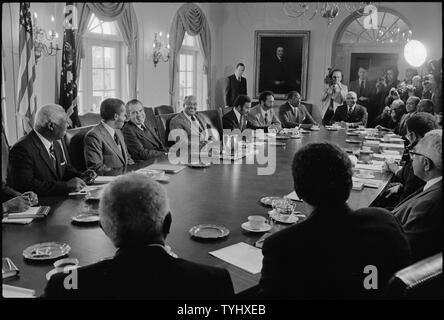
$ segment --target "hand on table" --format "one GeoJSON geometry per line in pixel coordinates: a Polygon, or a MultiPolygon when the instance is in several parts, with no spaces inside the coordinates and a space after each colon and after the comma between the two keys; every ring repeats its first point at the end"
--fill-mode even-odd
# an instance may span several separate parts
{"type": "Polygon", "coordinates": [[[25,196],[21,195],[7,201],[2,204],[4,213],[16,213],[25,211],[31,206],[31,202],[28,199],[28,197],[23,197],[25,196]]]}
{"type": "Polygon", "coordinates": [[[33,206],[38,204],[38,195],[31,191],[26,191],[28,192],[23,193],[22,196],[23,197],[28,200],[31,204],[29,205],[33,206]]]}
{"type": "Polygon", "coordinates": [[[67,181],[66,184],[70,192],[79,191],[85,187],[86,185],[85,181],[77,177],[76,177],[67,181]]]}

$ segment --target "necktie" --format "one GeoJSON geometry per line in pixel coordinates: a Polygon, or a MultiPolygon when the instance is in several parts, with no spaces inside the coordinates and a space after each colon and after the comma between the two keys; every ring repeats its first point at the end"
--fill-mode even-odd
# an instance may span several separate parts
{"type": "Polygon", "coordinates": [[[265,124],[268,125],[268,113],[265,113],[264,117],[265,121],[265,124]]]}
{"type": "Polygon", "coordinates": [[[54,148],[52,144],[51,145],[49,148],[50,157],[54,168],[56,169],[56,158],[54,148]]]}
{"type": "Polygon", "coordinates": [[[364,85],[364,81],[361,81],[359,93],[360,98],[362,96],[365,88],[364,85]]]}
{"type": "Polygon", "coordinates": [[[117,146],[121,145],[119,144],[119,140],[116,133],[114,133],[114,141],[116,142],[117,146]]]}
{"type": "MultiPolygon", "coordinates": [[[[198,123],[199,132],[200,134],[203,130],[200,125],[200,123],[198,123]]],[[[194,122],[196,122],[197,121],[195,117],[193,116],[191,116],[191,120],[194,122]]]]}
{"type": "Polygon", "coordinates": [[[348,109],[347,116],[347,120],[349,120],[351,116],[353,109],[354,108],[350,107],[348,109]]]}
{"type": "Polygon", "coordinates": [[[241,115],[240,118],[240,128],[242,132],[245,128],[245,119],[244,115],[241,115]]]}

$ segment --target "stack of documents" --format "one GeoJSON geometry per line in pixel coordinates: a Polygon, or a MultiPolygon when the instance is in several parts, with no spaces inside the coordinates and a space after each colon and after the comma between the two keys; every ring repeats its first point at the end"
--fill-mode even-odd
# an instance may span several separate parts
{"type": "Polygon", "coordinates": [[[371,164],[368,164],[358,163],[355,165],[355,169],[370,170],[374,171],[383,172],[384,170],[385,164],[384,166],[384,161],[381,161],[373,160],[371,164]]]}
{"type": "Polygon", "coordinates": [[[18,287],[3,284],[2,287],[2,293],[4,298],[34,298],[36,297],[35,292],[34,290],[18,287]]]}
{"type": "Polygon", "coordinates": [[[31,222],[36,218],[42,218],[47,216],[50,210],[50,206],[38,206],[34,207],[29,207],[27,211],[16,213],[3,214],[2,223],[23,224],[27,224],[31,222]]]}

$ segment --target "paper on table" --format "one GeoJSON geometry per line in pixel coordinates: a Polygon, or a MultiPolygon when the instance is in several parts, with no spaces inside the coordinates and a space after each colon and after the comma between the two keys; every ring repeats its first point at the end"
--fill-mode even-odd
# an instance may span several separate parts
{"type": "Polygon", "coordinates": [[[175,165],[165,164],[160,163],[158,164],[153,164],[146,167],[148,169],[159,170],[164,171],[167,173],[177,173],[182,170],[186,168],[186,166],[179,165],[175,165]]]}
{"type": "Polygon", "coordinates": [[[302,201],[297,195],[295,191],[294,191],[289,194],[283,197],[285,198],[296,201],[302,201]]]}
{"type": "Polygon", "coordinates": [[[352,177],[353,184],[359,183],[363,183],[365,187],[374,188],[379,188],[383,183],[383,181],[382,180],[372,179],[367,179],[352,177]]]}
{"type": "Polygon", "coordinates": [[[8,298],[35,298],[35,292],[34,290],[18,287],[3,284],[2,287],[2,291],[3,297],[8,298]]]}
{"type": "Polygon", "coordinates": [[[247,244],[243,242],[238,243],[221,249],[214,251],[208,253],[218,258],[236,266],[253,274],[256,274],[260,272],[262,268],[262,262],[263,256],[261,250],[253,246],[247,244]]]}
{"type": "Polygon", "coordinates": [[[113,181],[113,180],[117,178],[117,176],[97,176],[94,182],[94,184],[105,184],[113,181]]]}
{"type": "Polygon", "coordinates": [[[9,224],[22,224],[20,225],[28,224],[34,220],[33,218],[25,218],[21,219],[15,218],[3,218],[2,221],[2,223],[9,224]]]}
{"type": "Polygon", "coordinates": [[[385,153],[387,154],[373,154],[373,157],[380,159],[391,160],[401,160],[402,156],[399,154],[389,154],[385,153]]]}
{"type": "Polygon", "coordinates": [[[404,144],[402,143],[380,143],[379,146],[380,147],[386,148],[399,149],[404,149],[404,144]]]}
{"type": "Polygon", "coordinates": [[[400,155],[399,151],[395,150],[383,150],[382,149],[381,154],[386,155],[400,155]]]}
{"type": "Polygon", "coordinates": [[[384,169],[384,168],[383,164],[366,164],[358,163],[355,165],[355,169],[369,170],[382,172],[384,169]]]}

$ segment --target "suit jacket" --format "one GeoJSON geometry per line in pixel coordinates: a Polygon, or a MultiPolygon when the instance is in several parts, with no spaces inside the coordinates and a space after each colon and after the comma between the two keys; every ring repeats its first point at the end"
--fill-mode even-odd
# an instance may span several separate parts
{"type": "Polygon", "coordinates": [[[5,202],[13,198],[21,195],[22,194],[18,192],[6,185],[6,184],[2,179],[1,190],[1,203],[5,202]]]}
{"type": "Polygon", "coordinates": [[[104,260],[97,263],[79,268],[77,276],[78,290],[65,290],[63,284],[66,274],[57,274],[51,277],[45,289],[44,297],[52,299],[182,299],[232,299],[234,295],[233,287],[228,270],[199,264],[170,256],[162,247],[154,246],[141,246],[127,249],[121,248],[112,259],[104,260]]]}
{"type": "MultiPolygon", "coordinates": [[[[214,140],[219,140],[219,134],[212,124],[207,121],[203,115],[196,113],[195,117],[200,124],[200,126],[204,129],[199,135],[200,142],[204,141],[208,141],[209,137],[213,136],[214,140]]],[[[184,114],[184,112],[181,112],[173,118],[170,122],[170,131],[176,129],[180,129],[184,130],[187,134],[189,141],[192,141],[191,136],[192,136],[191,125],[190,121],[184,114]]]]}
{"type": "MultiPolygon", "coordinates": [[[[364,85],[364,89],[361,93],[360,91],[359,78],[355,80],[350,82],[349,85],[349,91],[353,91],[357,94],[358,98],[362,96],[363,97],[369,98],[376,94],[376,85],[374,81],[366,80],[364,85]]],[[[358,102],[362,104],[362,100],[358,102]]]]}
{"type": "Polygon", "coordinates": [[[9,156],[7,184],[19,192],[33,191],[39,196],[46,196],[65,195],[70,192],[66,185],[66,181],[72,178],[81,176],[81,172],[78,171],[68,163],[64,157],[60,144],[55,141],[53,145],[56,158],[56,167],[55,169],[47,150],[33,129],[29,134],[21,138],[11,149],[9,156]]]}
{"type": "Polygon", "coordinates": [[[399,224],[389,211],[379,208],[364,208],[354,211],[345,206],[317,208],[308,219],[302,222],[275,233],[266,239],[263,245],[263,264],[260,282],[260,295],[266,298],[301,299],[320,298],[351,299],[379,298],[382,293],[390,277],[397,271],[410,263],[410,252],[407,240],[399,224]],[[376,266],[378,273],[378,290],[366,290],[363,285],[365,277],[364,268],[369,265],[376,266]]]}
{"type": "Polygon", "coordinates": [[[166,149],[155,131],[145,124],[146,131],[141,130],[138,126],[131,121],[127,121],[122,129],[122,131],[128,151],[131,156],[133,160],[146,160],[155,157],[163,155],[166,151],[166,149]]]}
{"type": "Polygon", "coordinates": [[[421,188],[415,193],[404,199],[392,212],[402,225],[409,241],[412,251],[414,262],[432,255],[442,250],[442,180],[425,191],[421,188]]]}
{"type": "Polygon", "coordinates": [[[292,108],[288,102],[287,102],[279,107],[279,119],[282,124],[282,128],[293,128],[301,124],[314,124],[315,122],[313,118],[303,104],[296,108],[296,112],[294,114],[292,108]]]}
{"type": "Polygon", "coordinates": [[[240,81],[237,80],[235,75],[234,74],[226,78],[225,83],[225,106],[227,106],[234,107],[234,103],[236,98],[240,95],[247,95],[247,83],[246,78],[242,77],[240,81]]]}
{"type": "Polygon", "coordinates": [[[349,123],[353,123],[357,125],[361,125],[366,126],[367,124],[367,112],[366,108],[360,105],[356,104],[353,111],[351,115],[348,115],[348,107],[347,105],[343,105],[338,107],[335,112],[332,120],[333,122],[337,122],[344,121],[349,123]]]}
{"type": "Polygon", "coordinates": [[[234,109],[231,110],[223,116],[222,120],[223,124],[223,129],[229,129],[231,130],[238,129],[242,131],[248,126],[246,126],[247,122],[247,117],[245,117],[245,128],[241,128],[241,125],[238,120],[234,111],[234,109]]]}
{"type": "Polygon", "coordinates": [[[268,124],[265,124],[265,120],[262,114],[260,104],[255,107],[250,109],[250,111],[247,116],[248,127],[254,129],[263,128],[267,128],[272,124],[277,125],[281,128],[281,123],[276,115],[274,110],[273,108],[268,111],[271,116],[270,116],[268,120],[268,124]]]}
{"type": "Polygon", "coordinates": [[[129,154],[122,134],[119,130],[115,130],[121,146],[122,151],[121,153],[113,137],[109,133],[104,126],[103,123],[99,123],[86,134],[84,138],[84,155],[87,168],[94,170],[100,174],[107,171],[109,169],[125,169],[128,164],[132,164],[133,161],[129,154]]]}

